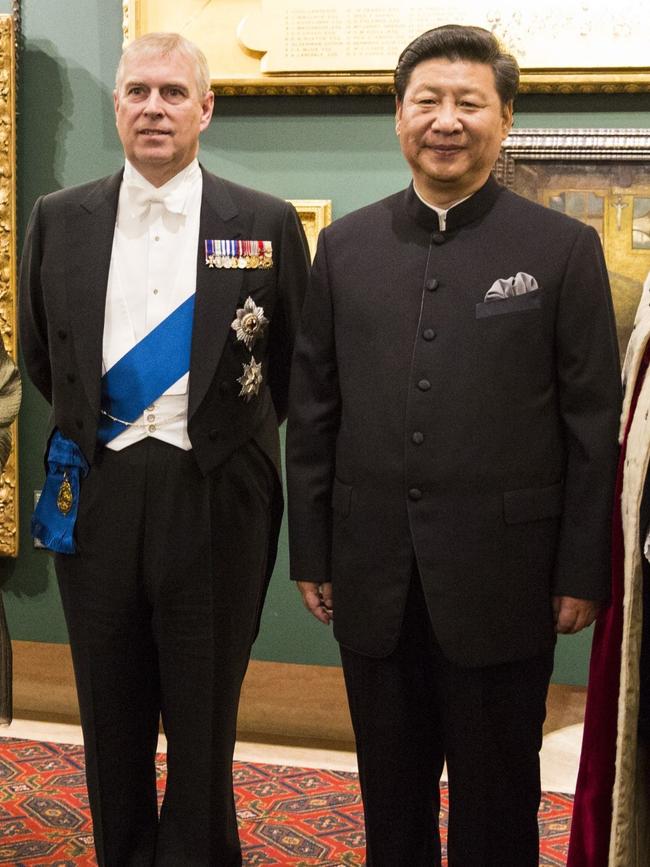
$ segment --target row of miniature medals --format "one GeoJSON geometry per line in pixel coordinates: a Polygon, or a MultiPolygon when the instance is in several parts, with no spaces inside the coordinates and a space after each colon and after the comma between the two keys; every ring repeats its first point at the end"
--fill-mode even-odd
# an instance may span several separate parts
{"type": "Polygon", "coordinates": [[[205,239],[205,259],[208,266],[214,268],[233,268],[246,269],[271,268],[273,264],[272,255],[272,242],[257,240],[211,240],[205,239]]]}

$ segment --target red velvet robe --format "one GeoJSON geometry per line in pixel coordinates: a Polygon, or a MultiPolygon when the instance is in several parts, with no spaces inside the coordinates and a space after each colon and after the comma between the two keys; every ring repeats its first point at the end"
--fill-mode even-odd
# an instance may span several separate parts
{"type": "Polygon", "coordinates": [[[624,549],[622,519],[620,508],[627,440],[638,398],[650,360],[650,343],[646,350],[638,373],[619,460],[612,531],[612,582],[611,601],[598,617],[593,638],[583,741],[575,798],[567,867],[607,867],[612,813],[612,794],[614,784],[623,620],[624,578],[624,549]]]}

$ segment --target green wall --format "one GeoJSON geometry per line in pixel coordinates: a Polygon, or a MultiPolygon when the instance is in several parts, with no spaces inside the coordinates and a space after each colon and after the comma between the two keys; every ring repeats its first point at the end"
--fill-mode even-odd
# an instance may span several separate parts
{"type": "MultiPolygon", "coordinates": [[[[112,115],[112,80],[120,51],[122,3],[117,0],[22,0],[24,48],[19,68],[18,181],[19,241],[35,199],[39,194],[110,173],[120,165],[121,153],[112,115]]],[[[213,122],[202,138],[201,160],[208,168],[233,180],[288,198],[330,198],[335,217],[405,186],[409,176],[397,146],[392,121],[392,101],[389,97],[257,98],[219,98],[213,122]]],[[[66,633],[50,556],[32,548],[28,528],[34,490],[42,485],[41,451],[48,407],[26,382],[20,426],[20,555],[16,561],[0,561],[0,579],[13,638],[47,642],[65,642],[66,633]]],[[[338,664],[338,650],[329,632],[305,613],[288,578],[285,534],[254,654],[259,659],[307,663],[338,664]]],[[[516,127],[650,127],[650,96],[610,96],[531,95],[518,100],[516,127]]],[[[585,683],[590,634],[559,641],[555,680],[574,683],[585,683]]],[[[10,12],[10,0],[0,0],[0,12],[10,12]]]]}

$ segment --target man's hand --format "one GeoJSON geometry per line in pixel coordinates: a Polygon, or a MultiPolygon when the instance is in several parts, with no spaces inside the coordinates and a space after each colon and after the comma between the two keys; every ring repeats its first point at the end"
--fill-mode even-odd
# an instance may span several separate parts
{"type": "Polygon", "coordinates": [[[320,621],[328,626],[333,617],[332,604],[332,583],[328,582],[320,584],[315,582],[298,581],[297,584],[302,596],[303,602],[306,608],[320,621]]]}
{"type": "Polygon", "coordinates": [[[575,634],[593,623],[597,615],[600,606],[598,602],[566,596],[553,596],[552,600],[556,633],[564,634],[575,634]]]}

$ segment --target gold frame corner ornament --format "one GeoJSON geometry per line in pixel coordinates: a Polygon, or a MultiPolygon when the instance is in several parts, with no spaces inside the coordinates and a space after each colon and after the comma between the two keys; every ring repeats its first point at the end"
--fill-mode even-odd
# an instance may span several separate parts
{"type": "Polygon", "coordinates": [[[332,222],[332,205],[330,199],[289,199],[288,201],[295,207],[306,235],[312,260],[315,255],[318,236],[321,230],[332,222]]]}
{"type": "Polygon", "coordinates": [[[122,48],[125,48],[133,36],[137,31],[135,16],[135,3],[131,0],[125,0],[122,3],[122,48]]]}
{"type": "MultiPolygon", "coordinates": [[[[16,186],[15,181],[16,147],[15,78],[16,58],[13,15],[0,15],[0,330],[6,347],[12,358],[17,359],[16,296],[16,186]]],[[[12,426],[12,447],[8,460],[0,477],[0,556],[16,557],[18,553],[18,427],[16,421],[12,426]]]]}

